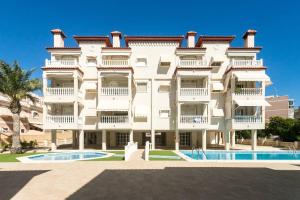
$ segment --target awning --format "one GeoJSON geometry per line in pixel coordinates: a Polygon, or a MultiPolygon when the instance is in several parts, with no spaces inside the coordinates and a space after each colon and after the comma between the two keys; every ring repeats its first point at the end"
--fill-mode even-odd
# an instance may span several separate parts
{"type": "Polygon", "coordinates": [[[136,106],[135,109],[135,117],[139,118],[143,118],[148,116],[149,112],[149,111],[148,107],[144,106],[136,106]]]}
{"type": "Polygon", "coordinates": [[[214,108],[213,111],[213,113],[212,113],[214,117],[223,117],[224,115],[224,110],[222,109],[214,108]]]}
{"type": "Polygon", "coordinates": [[[224,87],[222,83],[218,82],[214,82],[213,81],[212,86],[213,91],[223,91],[224,89],[224,87]]]}
{"type": "Polygon", "coordinates": [[[272,106],[265,100],[256,100],[253,99],[249,100],[234,100],[237,105],[240,106],[250,106],[248,107],[253,106],[272,106]]]}
{"type": "Polygon", "coordinates": [[[89,82],[85,83],[85,89],[88,90],[96,90],[97,88],[97,83],[95,82],[89,82]]]}
{"type": "Polygon", "coordinates": [[[128,111],[129,107],[129,102],[127,101],[118,100],[102,101],[100,100],[98,108],[98,110],[103,111],[128,111]]]}
{"type": "Polygon", "coordinates": [[[264,81],[268,84],[271,83],[270,77],[263,73],[251,72],[240,71],[232,73],[237,77],[238,81],[264,81]]]}

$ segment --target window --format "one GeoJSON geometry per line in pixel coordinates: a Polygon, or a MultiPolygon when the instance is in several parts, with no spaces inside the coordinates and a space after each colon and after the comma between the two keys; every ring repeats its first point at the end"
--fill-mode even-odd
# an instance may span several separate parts
{"type": "Polygon", "coordinates": [[[87,66],[96,66],[97,65],[97,61],[96,58],[87,58],[87,66]]]}
{"type": "Polygon", "coordinates": [[[167,93],[170,92],[170,86],[168,85],[160,85],[159,90],[159,92],[163,93],[167,93]]]}
{"type": "Polygon", "coordinates": [[[129,133],[117,133],[117,146],[123,146],[127,145],[127,144],[129,141],[129,133]]]}
{"type": "Polygon", "coordinates": [[[137,92],[138,93],[146,93],[147,91],[147,83],[145,82],[139,82],[141,83],[137,83],[137,90],[136,88],[137,92]]]}
{"type": "Polygon", "coordinates": [[[182,132],[184,133],[180,133],[180,145],[183,146],[190,146],[191,137],[191,133],[189,132],[182,132]]]}
{"type": "Polygon", "coordinates": [[[136,66],[139,67],[146,67],[147,65],[147,59],[145,58],[137,58],[136,61],[136,66]]]}
{"type": "Polygon", "coordinates": [[[160,118],[169,118],[170,116],[170,110],[160,110],[159,113],[160,118]]]}

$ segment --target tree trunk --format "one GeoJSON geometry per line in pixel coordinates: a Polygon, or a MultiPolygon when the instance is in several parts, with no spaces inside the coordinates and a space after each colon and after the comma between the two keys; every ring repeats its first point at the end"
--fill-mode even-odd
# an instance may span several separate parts
{"type": "Polygon", "coordinates": [[[12,142],[11,153],[22,153],[22,148],[20,142],[20,114],[18,113],[13,113],[13,127],[12,142]]]}

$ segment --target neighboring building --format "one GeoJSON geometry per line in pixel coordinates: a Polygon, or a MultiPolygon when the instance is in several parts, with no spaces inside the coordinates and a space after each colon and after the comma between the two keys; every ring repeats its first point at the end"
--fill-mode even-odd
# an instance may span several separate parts
{"type": "Polygon", "coordinates": [[[53,140],[52,149],[56,148],[55,140],[57,130],[73,130],[74,143],[81,149],[86,145],[92,145],[102,149],[122,147],[129,142],[135,141],[142,147],[147,140],[151,141],[153,148],[190,148],[194,146],[201,146],[205,150],[207,144],[217,145],[223,142],[224,147],[228,149],[235,144],[235,130],[252,130],[252,149],[256,147],[257,129],[265,129],[265,106],[269,105],[265,100],[265,86],[270,83],[270,79],[266,74],[262,59],[256,57],[262,48],[254,45],[256,31],[250,29],[243,35],[244,47],[231,47],[230,43],[234,40],[235,36],[201,36],[196,39],[196,32],[187,32],[186,37],[180,36],[124,36],[125,46],[121,46],[122,34],[116,31],[111,33],[112,38],[105,36],[73,36],[79,47],[64,47],[65,35],[60,29],[51,30],[54,38],[54,47],[47,48],[51,58],[47,59],[43,68],[44,102],[43,110],[44,114],[44,128],[51,131],[53,140]],[[185,38],[187,47],[181,46],[185,38]]]}
{"type": "Polygon", "coordinates": [[[294,100],[289,98],[288,96],[268,96],[270,97],[266,97],[267,102],[272,106],[266,108],[266,122],[268,122],[271,117],[278,116],[284,118],[294,118],[294,100]]]}
{"type": "MultiPolygon", "coordinates": [[[[29,100],[31,99],[26,99],[21,102],[22,108],[20,115],[21,118],[20,129],[21,134],[28,134],[40,132],[41,134],[43,131],[42,122],[43,118],[42,107],[42,97],[38,96],[39,95],[32,94],[36,99],[36,103],[34,104],[29,100]]],[[[0,94],[0,123],[1,133],[7,136],[11,136],[13,129],[13,123],[12,114],[8,107],[9,107],[9,98],[2,94],[0,94]]]]}
{"type": "Polygon", "coordinates": [[[300,107],[296,108],[294,110],[294,118],[296,119],[300,119],[300,107]]]}

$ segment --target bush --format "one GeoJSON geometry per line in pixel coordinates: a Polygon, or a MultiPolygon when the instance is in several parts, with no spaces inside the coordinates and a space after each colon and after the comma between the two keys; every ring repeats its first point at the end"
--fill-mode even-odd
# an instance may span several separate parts
{"type": "Polygon", "coordinates": [[[236,131],[236,134],[237,138],[242,139],[242,138],[246,139],[250,139],[251,137],[251,131],[249,130],[242,130],[240,131],[236,131]]]}
{"type": "Polygon", "coordinates": [[[300,140],[300,121],[296,119],[286,119],[279,117],[272,117],[270,120],[269,124],[266,125],[265,134],[268,135],[277,135],[279,136],[281,140],[289,142],[300,140]]]}
{"type": "Polygon", "coordinates": [[[36,140],[34,141],[30,141],[28,142],[24,140],[25,141],[21,141],[21,144],[22,148],[26,149],[27,148],[35,148],[37,145],[37,141],[36,140]]]}

